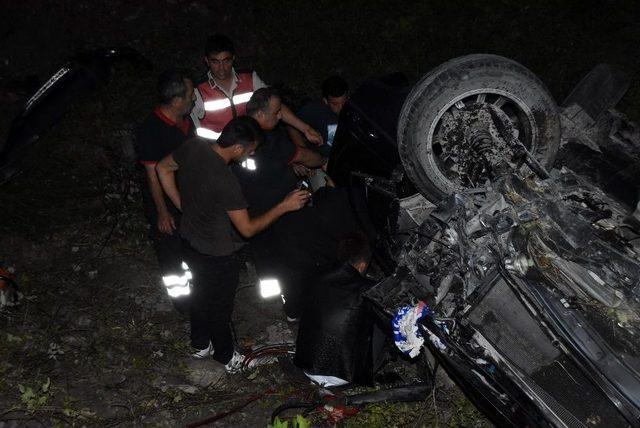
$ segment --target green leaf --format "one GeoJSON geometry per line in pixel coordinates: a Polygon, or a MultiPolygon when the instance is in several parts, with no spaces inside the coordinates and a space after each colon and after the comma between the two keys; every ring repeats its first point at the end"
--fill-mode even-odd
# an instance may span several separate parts
{"type": "Polygon", "coordinates": [[[44,393],[48,392],[51,384],[50,378],[48,376],[47,379],[43,385],[42,383],[42,390],[44,393]]]}
{"type": "Polygon", "coordinates": [[[311,422],[303,416],[301,415],[296,415],[293,421],[293,428],[310,428],[311,426],[311,422]]]}
{"type": "Polygon", "coordinates": [[[64,408],[63,411],[62,411],[65,416],[72,417],[76,417],[80,414],[79,413],[77,410],[70,408],[64,408]]]}
{"type": "Polygon", "coordinates": [[[35,394],[33,390],[29,387],[26,387],[24,391],[21,396],[21,400],[25,402],[30,401],[35,397],[35,394]]]}
{"type": "Polygon", "coordinates": [[[9,333],[7,333],[7,341],[10,343],[20,343],[22,342],[22,338],[18,336],[15,336],[9,333]]]}
{"type": "Polygon", "coordinates": [[[289,422],[285,420],[285,421],[280,420],[280,418],[278,417],[276,417],[273,424],[268,425],[268,428],[288,428],[289,422]]]}

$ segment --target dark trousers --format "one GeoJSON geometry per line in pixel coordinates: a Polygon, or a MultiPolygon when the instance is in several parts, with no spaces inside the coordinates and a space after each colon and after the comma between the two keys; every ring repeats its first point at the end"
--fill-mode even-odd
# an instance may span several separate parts
{"type": "MultiPolygon", "coordinates": [[[[167,234],[160,231],[157,226],[158,218],[157,212],[154,204],[149,195],[143,198],[146,217],[149,222],[149,239],[151,240],[158,262],[160,270],[162,276],[175,275],[182,275],[183,271],[181,265],[183,260],[182,249],[182,240],[179,235],[178,228],[181,216],[180,212],[169,203],[167,206],[175,221],[176,227],[172,234],[167,234]]],[[[175,307],[179,312],[184,314],[188,312],[190,300],[188,295],[171,299],[175,307]]]]}
{"type": "MultiPolygon", "coordinates": [[[[304,302],[309,293],[308,285],[317,278],[332,270],[337,262],[337,245],[346,234],[362,230],[376,230],[368,223],[364,224],[361,220],[367,217],[363,191],[356,188],[322,188],[314,194],[313,206],[308,206],[299,211],[288,213],[280,218],[273,226],[255,237],[251,241],[258,273],[261,278],[270,276],[279,279],[285,300],[284,310],[289,317],[296,318],[301,315],[304,302]]],[[[375,238],[375,233],[371,233],[370,237],[375,238]]]]}
{"type": "MultiPolygon", "coordinates": [[[[158,216],[155,205],[148,191],[143,191],[143,202],[145,214],[149,223],[149,238],[152,242],[158,261],[162,276],[181,274],[182,250],[182,241],[177,230],[174,230],[171,235],[162,232],[157,228],[158,216]]],[[[181,214],[168,200],[167,207],[175,222],[177,229],[180,222],[181,214]]]]}
{"type": "Polygon", "coordinates": [[[182,244],[181,239],[177,230],[174,230],[171,235],[160,232],[157,228],[157,223],[150,226],[155,229],[151,234],[150,233],[152,242],[158,261],[162,276],[181,274],[182,272],[181,264],[182,260],[182,244]]]}
{"type": "Polygon", "coordinates": [[[230,324],[234,300],[239,278],[239,259],[236,254],[225,256],[213,256],[200,253],[183,240],[183,252],[192,274],[192,287],[190,312],[191,324],[191,345],[197,349],[205,349],[211,341],[215,350],[214,359],[225,364],[231,359],[234,349],[233,337],[230,324]]]}

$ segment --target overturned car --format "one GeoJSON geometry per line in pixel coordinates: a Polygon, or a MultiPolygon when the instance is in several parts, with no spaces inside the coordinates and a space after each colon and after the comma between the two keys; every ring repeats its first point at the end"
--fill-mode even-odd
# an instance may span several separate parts
{"type": "Polygon", "coordinates": [[[640,426],[640,251],[637,230],[624,224],[637,196],[638,128],[613,108],[629,86],[624,77],[604,65],[594,68],[559,108],[541,82],[525,66],[494,55],[471,55],[447,62],[424,77],[411,89],[398,75],[370,81],[357,90],[343,111],[328,170],[340,185],[366,184],[370,218],[377,227],[376,261],[385,275],[367,294],[379,317],[389,325],[405,308],[420,305],[423,315],[415,324],[422,338],[410,353],[429,352],[476,405],[499,426],[640,426]]]}

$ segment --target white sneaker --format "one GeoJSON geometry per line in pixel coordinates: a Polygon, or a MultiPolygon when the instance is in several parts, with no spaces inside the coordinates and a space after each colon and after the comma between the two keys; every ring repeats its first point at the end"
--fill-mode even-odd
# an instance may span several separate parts
{"type": "Polygon", "coordinates": [[[209,344],[207,348],[200,350],[198,350],[192,354],[192,357],[195,358],[200,359],[208,357],[214,354],[214,350],[213,346],[211,342],[209,342],[209,344]]]}
{"type": "Polygon", "coordinates": [[[235,350],[231,359],[225,366],[225,370],[230,374],[234,374],[239,372],[242,368],[243,364],[245,360],[245,355],[241,354],[235,350]]]}

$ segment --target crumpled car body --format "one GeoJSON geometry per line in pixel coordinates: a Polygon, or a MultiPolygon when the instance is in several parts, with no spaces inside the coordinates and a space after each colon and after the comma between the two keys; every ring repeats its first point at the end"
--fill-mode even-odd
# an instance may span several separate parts
{"type": "Polygon", "coordinates": [[[562,131],[561,155],[555,163],[543,165],[544,175],[524,161],[474,186],[462,186],[439,199],[420,190],[401,155],[398,121],[411,97],[411,89],[396,78],[370,81],[357,90],[341,116],[329,170],[341,184],[366,183],[371,218],[378,228],[376,259],[385,276],[366,294],[379,317],[389,323],[400,307],[425,301],[431,313],[417,323],[428,350],[477,407],[499,426],[640,426],[640,249],[637,232],[623,225],[637,191],[634,174],[618,175],[618,193],[597,178],[612,177],[597,171],[592,174],[578,174],[570,170],[584,159],[572,159],[566,148],[574,144],[602,157],[619,171],[631,171],[638,152],[637,126],[613,109],[629,83],[604,65],[591,72],[557,111],[562,131]],[[613,151],[617,159],[606,158],[613,151]]]}

